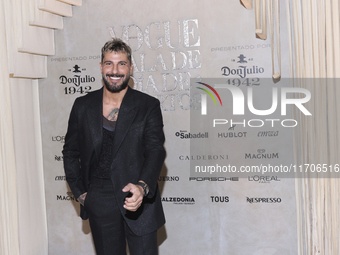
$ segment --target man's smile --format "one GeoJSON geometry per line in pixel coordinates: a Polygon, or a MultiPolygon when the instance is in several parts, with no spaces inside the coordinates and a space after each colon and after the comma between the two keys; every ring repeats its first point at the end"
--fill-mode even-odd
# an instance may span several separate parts
{"type": "Polygon", "coordinates": [[[107,76],[110,80],[117,81],[125,77],[123,76],[125,75],[107,75],[107,76]]]}

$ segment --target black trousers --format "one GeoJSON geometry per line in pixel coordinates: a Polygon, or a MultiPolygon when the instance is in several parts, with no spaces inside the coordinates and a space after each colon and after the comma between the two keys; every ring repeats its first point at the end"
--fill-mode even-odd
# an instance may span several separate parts
{"type": "Polygon", "coordinates": [[[126,239],[128,244],[130,255],[158,255],[157,238],[157,231],[143,236],[137,236],[130,230],[120,212],[114,194],[111,180],[96,178],[92,178],[90,186],[85,201],[84,206],[89,216],[89,221],[97,255],[126,255],[126,239]]]}

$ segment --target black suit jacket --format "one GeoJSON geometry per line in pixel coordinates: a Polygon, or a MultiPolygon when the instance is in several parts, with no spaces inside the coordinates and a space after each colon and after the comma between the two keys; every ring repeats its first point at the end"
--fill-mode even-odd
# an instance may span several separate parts
{"type": "MultiPolygon", "coordinates": [[[[113,160],[111,165],[110,174],[119,208],[129,227],[136,235],[143,235],[155,231],[165,223],[164,215],[157,181],[165,158],[163,124],[159,100],[141,92],[128,88],[121,104],[115,131],[113,150],[113,160]],[[137,184],[138,180],[142,180],[148,184],[150,189],[148,196],[144,198],[142,206],[135,212],[127,211],[123,206],[126,193],[122,192],[123,187],[129,183],[137,184]]],[[[102,119],[103,105],[103,88],[89,93],[85,96],[76,99],[70,114],[63,152],[64,167],[67,181],[73,194],[77,198],[88,190],[91,170],[97,167],[102,147],[103,127],[102,119]]],[[[87,219],[86,211],[81,205],[81,218],[87,219]]]]}

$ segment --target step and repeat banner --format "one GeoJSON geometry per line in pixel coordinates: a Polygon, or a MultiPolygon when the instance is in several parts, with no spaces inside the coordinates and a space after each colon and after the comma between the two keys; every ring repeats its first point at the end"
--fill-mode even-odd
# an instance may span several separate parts
{"type": "MultiPolygon", "coordinates": [[[[297,254],[297,228],[294,179],[281,174],[293,164],[293,131],[298,125],[289,115],[289,108],[281,107],[288,90],[283,89],[290,86],[284,80],[274,83],[271,78],[271,47],[269,42],[256,39],[254,32],[254,12],[248,11],[237,1],[143,1],[105,1],[99,4],[94,1],[84,1],[83,6],[73,8],[74,16],[70,19],[64,18],[64,29],[55,33],[56,55],[48,58],[48,78],[40,80],[40,97],[49,242],[49,254],[95,254],[88,221],[82,221],[79,217],[79,205],[68,188],[63,169],[62,151],[70,110],[75,98],[102,87],[101,75],[99,67],[101,47],[113,37],[119,37],[129,44],[133,51],[133,61],[134,71],[130,86],[160,99],[164,122],[166,158],[161,174],[158,180],[167,222],[158,232],[159,254],[192,254],[271,255],[297,254]],[[286,108],[287,116],[282,114],[286,108]]],[[[283,72],[288,73],[288,60],[283,53],[283,72]]]]}

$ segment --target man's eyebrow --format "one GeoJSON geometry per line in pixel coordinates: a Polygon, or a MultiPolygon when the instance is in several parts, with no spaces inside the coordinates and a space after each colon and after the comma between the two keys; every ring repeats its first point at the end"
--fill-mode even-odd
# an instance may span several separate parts
{"type": "MultiPolygon", "coordinates": [[[[118,63],[128,63],[128,61],[123,60],[119,60],[118,63]]],[[[115,61],[107,60],[102,63],[112,63],[115,61]]]]}

